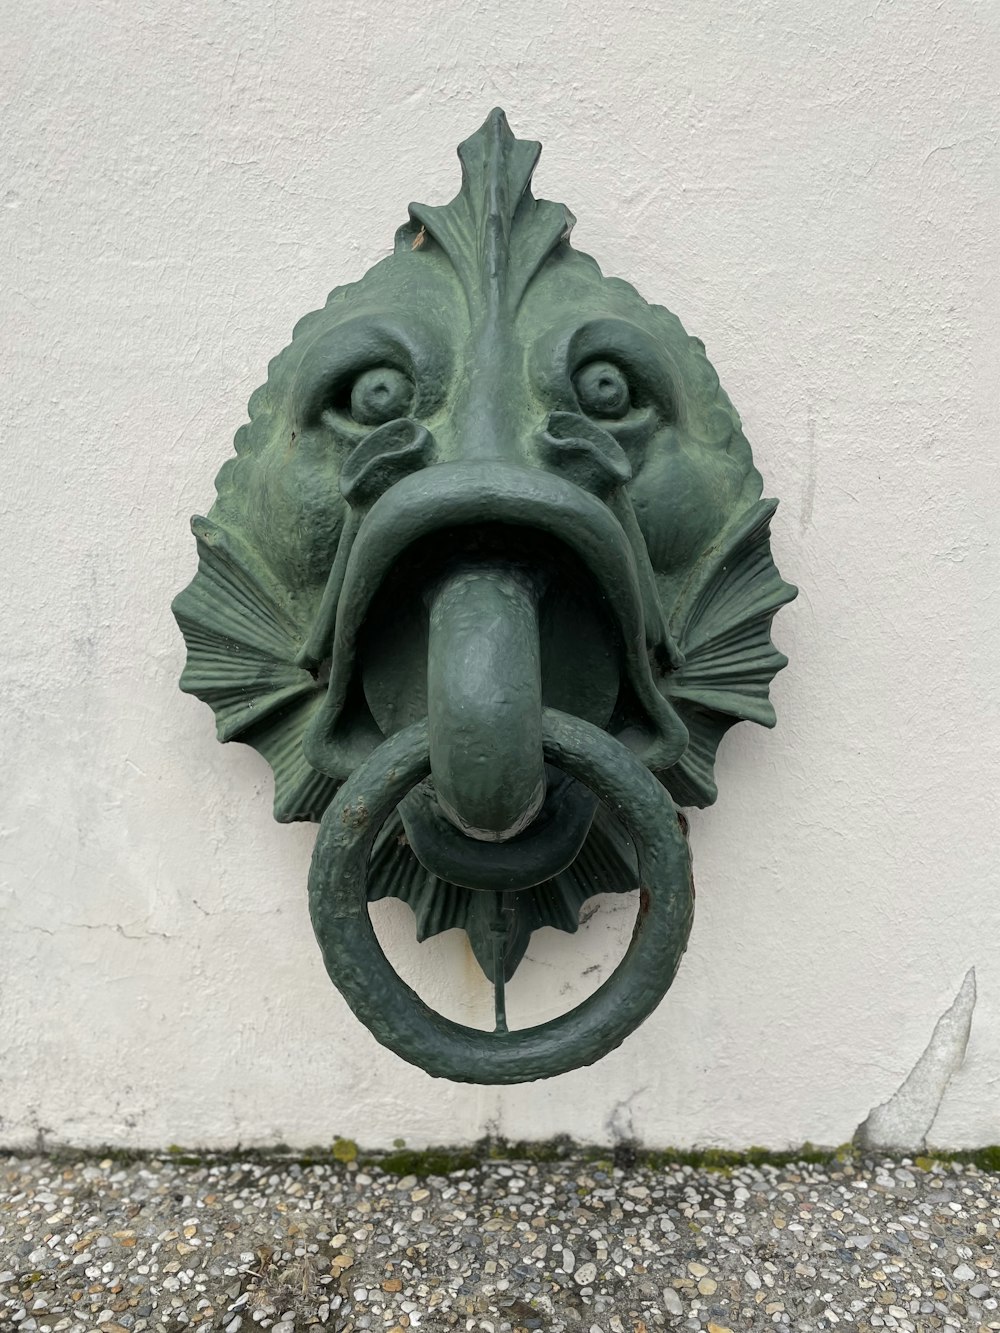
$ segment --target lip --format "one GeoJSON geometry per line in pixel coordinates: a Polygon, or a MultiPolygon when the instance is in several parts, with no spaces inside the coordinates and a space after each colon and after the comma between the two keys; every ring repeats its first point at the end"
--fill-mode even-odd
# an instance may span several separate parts
{"type": "Polygon", "coordinates": [[[358,643],[370,606],[393,566],[408,547],[435,530],[488,523],[537,529],[562,542],[582,560],[619,631],[632,707],[616,734],[653,771],[670,768],[682,756],[688,741],[687,729],[654,682],[646,640],[636,554],[620,523],[604,503],[571,482],[541,469],[494,461],[438,463],[401,479],[378,499],[349,538],[351,545],[345,560],[339,552],[330,578],[341,582],[334,599],[337,608],[327,692],[304,739],[305,757],[315,769],[343,781],[385,738],[366,708],[359,706],[358,643]]]}
{"type": "Polygon", "coordinates": [[[475,890],[510,891],[530,888],[565,870],[577,857],[589,832],[597,801],[587,788],[558,770],[546,764],[547,791],[541,810],[526,830],[510,840],[486,843],[465,836],[445,817],[438,804],[430,781],[420,784],[400,802],[400,814],[411,850],[424,867],[445,881],[475,890]]]}

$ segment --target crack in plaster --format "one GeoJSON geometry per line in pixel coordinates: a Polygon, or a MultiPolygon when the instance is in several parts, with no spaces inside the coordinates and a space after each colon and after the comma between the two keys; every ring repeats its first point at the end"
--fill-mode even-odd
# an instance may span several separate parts
{"type": "Polygon", "coordinates": [[[920,1151],[924,1148],[949,1082],[964,1061],[976,1000],[975,968],[970,968],[953,1003],[938,1020],[926,1048],[901,1086],[887,1101],[874,1107],[855,1132],[854,1143],[863,1150],[920,1151]]]}
{"type": "Polygon", "coordinates": [[[40,933],[53,937],[67,930],[81,930],[94,931],[111,930],[128,940],[140,940],[150,938],[170,940],[176,937],[162,932],[152,931],[145,931],[138,934],[128,934],[121,924],[101,923],[97,924],[83,923],[65,923],[57,929],[52,929],[37,925],[10,928],[12,934],[26,935],[33,933],[40,933]]]}
{"type": "Polygon", "coordinates": [[[198,900],[191,898],[192,905],[204,916],[208,918],[221,916],[238,917],[245,916],[264,917],[282,914],[283,909],[279,907],[268,908],[261,911],[256,911],[252,909],[241,909],[226,907],[215,910],[206,909],[198,900]]]}
{"type": "Polygon", "coordinates": [[[635,1135],[633,1104],[647,1090],[648,1084],[635,1089],[628,1097],[616,1100],[605,1122],[605,1128],[612,1143],[617,1145],[634,1141],[635,1135]]]}

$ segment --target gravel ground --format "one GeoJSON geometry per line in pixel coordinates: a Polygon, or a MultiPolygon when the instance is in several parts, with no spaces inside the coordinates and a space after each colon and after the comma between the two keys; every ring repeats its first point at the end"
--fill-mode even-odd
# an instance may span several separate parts
{"type": "Polygon", "coordinates": [[[685,1166],[616,1168],[609,1162],[568,1159],[543,1163],[491,1160],[447,1175],[398,1177],[369,1165],[221,1159],[189,1164],[167,1157],[135,1161],[0,1157],[0,1329],[35,1333],[170,1332],[195,1326],[234,1333],[270,1328],[286,1333],[324,1325],[334,1330],[482,1330],[493,1333],[532,1329],[572,1333],[647,1333],[660,1329],[739,1333],[762,1329],[1000,1330],[1000,1177],[968,1166],[892,1161],[736,1167],[723,1172],[685,1166]]]}

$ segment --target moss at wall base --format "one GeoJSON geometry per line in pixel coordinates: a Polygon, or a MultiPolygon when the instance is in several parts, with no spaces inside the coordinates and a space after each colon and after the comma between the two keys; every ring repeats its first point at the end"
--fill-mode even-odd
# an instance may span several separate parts
{"type": "Polygon", "coordinates": [[[396,1140],[391,1150],[364,1150],[352,1140],[337,1136],[330,1146],[298,1151],[280,1143],[267,1148],[237,1148],[227,1151],[188,1149],[173,1144],[165,1151],[123,1149],[119,1148],[81,1149],[66,1145],[47,1146],[33,1152],[0,1148],[0,1152],[15,1158],[43,1154],[56,1161],[112,1159],[115,1163],[166,1160],[190,1167],[215,1162],[295,1163],[304,1166],[321,1164],[348,1169],[356,1167],[373,1168],[395,1176],[445,1175],[498,1162],[534,1163],[575,1162],[593,1164],[596,1169],[667,1170],[679,1166],[727,1174],[748,1166],[786,1167],[800,1164],[858,1168],[875,1161],[905,1162],[925,1171],[947,1164],[972,1165],[983,1172],[1000,1173],[1000,1145],[989,1145],[974,1149],[926,1151],[920,1154],[889,1153],[863,1154],[851,1144],[825,1149],[805,1142],[800,1148],[779,1151],[755,1146],[744,1150],[706,1149],[650,1149],[626,1141],[611,1147],[579,1144],[565,1136],[543,1141],[511,1142],[501,1138],[485,1138],[468,1147],[407,1148],[402,1140],[396,1140]]]}

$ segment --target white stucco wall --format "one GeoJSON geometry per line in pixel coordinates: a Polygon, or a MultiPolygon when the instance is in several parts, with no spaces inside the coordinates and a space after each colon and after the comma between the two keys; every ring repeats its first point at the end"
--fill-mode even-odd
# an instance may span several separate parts
{"type": "MultiPolygon", "coordinates": [[[[331,5],[320,0],[49,0],[5,9],[2,49],[2,493],[0,909],[0,1144],[309,1144],[349,1135],[366,1145],[470,1141],[488,1130],[532,1139],[563,1131],[593,1142],[633,1135],[652,1145],[839,1143],[905,1079],[971,965],[979,995],[966,1060],[947,1092],[931,1138],[955,1147],[1000,1140],[1000,909],[998,905],[998,335],[997,166],[1000,9],[970,0],[929,5],[886,0],[509,3],[331,5]],[[188,514],[206,511],[248,398],[298,318],[385,253],[410,199],[444,202],[458,186],[455,146],[499,102],[517,134],[546,144],[535,188],[577,213],[576,243],[701,335],[752,441],[767,493],[782,497],[773,543],[781,571],[802,588],[774,632],[793,664],[776,680],[777,732],[742,726],[722,745],[719,805],[692,819],[699,903],[691,945],[674,988],[654,1018],[601,1065],[547,1083],[498,1091],[437,1083],[377,1047],[327,981],[306,913],[305,882],[314,830],[272,823],[270,772],[250,749],[216,745],[209,710],[175,688],[184,653],[168,604],[195,569],[188,514]]],[[[546,1017],[570,999],[559,988],[624,945],[629,919],[616,905],[575,937],[537,935],[514,990],[517,1015],[546,1017]]],[[[399,965],[453,1013],[483,1012],[489,996],[456,936],[415,947],[407,908],[381,910],[399,965]]]]}

